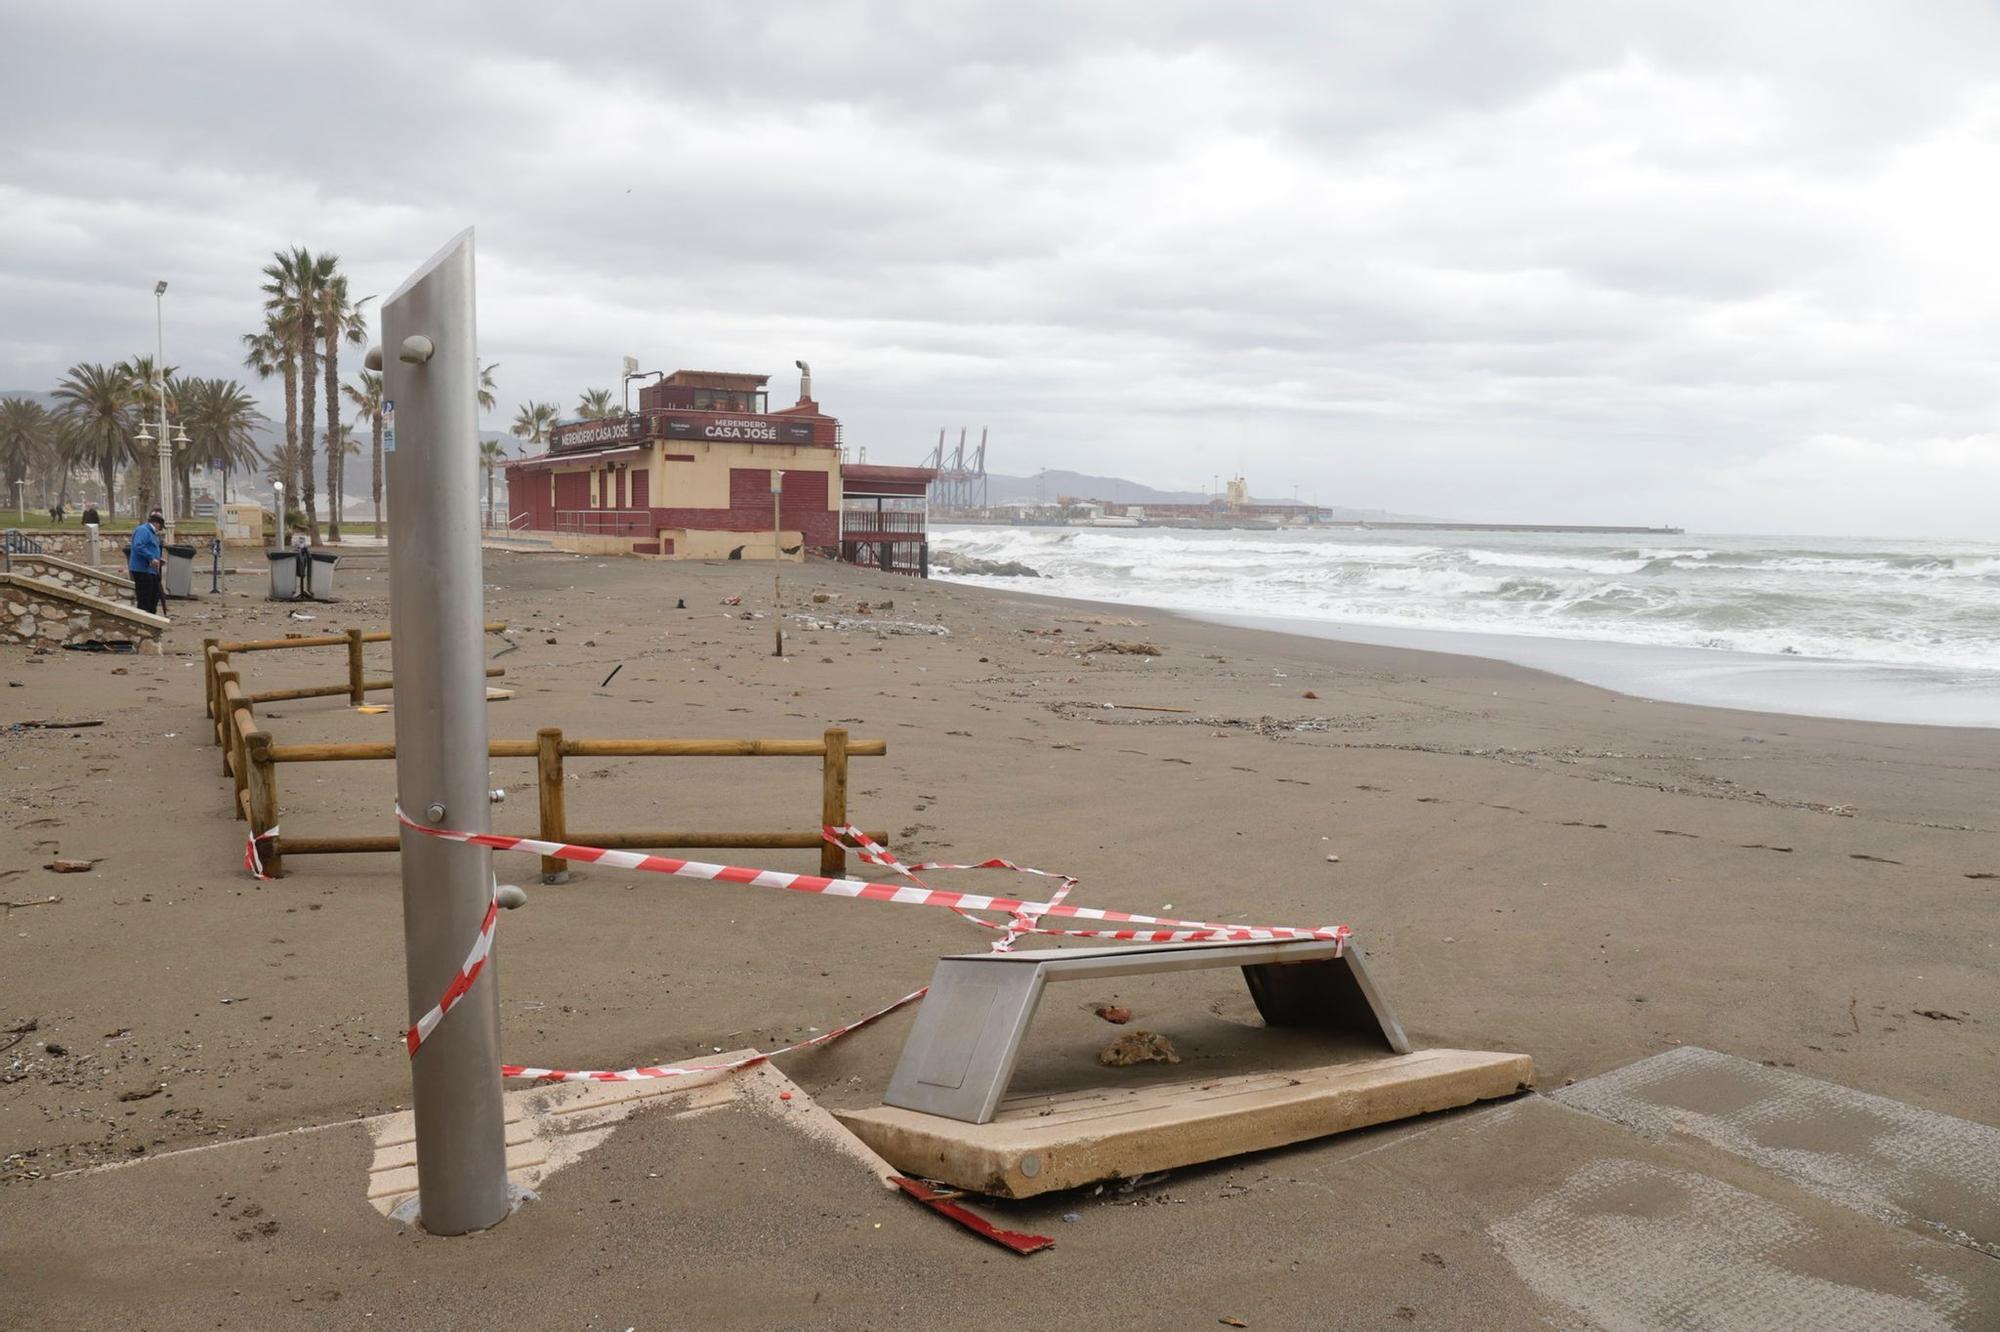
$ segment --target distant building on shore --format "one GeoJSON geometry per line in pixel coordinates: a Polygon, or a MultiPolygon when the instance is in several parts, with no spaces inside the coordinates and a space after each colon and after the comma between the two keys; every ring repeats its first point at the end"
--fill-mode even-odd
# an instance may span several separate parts
{"type": "Polygon", "coordinates": [[[564,549],[670,558],[729,559],[801,558],[807,549],[915,572],[927,570],[927,469],[874,467],[845,463],[841,424],[813,399],[810,372],[802,364],[799,401],[775,411],[768,406],[767,374],[679,370],[640,390],[637,412],[555,426],[547,451],[506,465],[510,529],[564,549]],[[851,497],[858,528],[844,539],[844,506],[851,497]],[[772,473],[783,472],[781,502],[774,514],[772,473]]]}

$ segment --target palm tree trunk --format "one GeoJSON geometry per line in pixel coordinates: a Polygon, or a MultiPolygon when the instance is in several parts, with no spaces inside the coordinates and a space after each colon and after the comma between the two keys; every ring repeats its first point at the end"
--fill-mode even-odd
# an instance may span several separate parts
{"type": "MultiPolygon", "coordinates": [[[[297,361],[289,354],[284,358],[283,371],[285,394],[285,423],[286,441],[293,457],[297,457],[298,437],[297,412],[297,361]]],[[[294,497],[299,494],[296,478],[288,471],[284,479],[287,496],[294,497]]]]}
{"type": "Polygon", "coordinates": [[[326,329],[324,367],[328,450],[329,537],[332,542],[340,541],[340,525],[344,496],[345,451],[339,426],[340,404],[340,387],[338,377],[338,339],[340,330],[336,325],[326,329]]]}
{"type": "Polygon", "coordinates": [[[317,546],[322,541],[316,503],[314,468],[314,433],[316,377],[318,367],[315,346],[315,324],[309,317],[302,317],[299,334],[300,354],[301,437],[299,443],[303,510],[311,543],[317,546]]]}
{"type": "Polygon", "coordinates": [[[494,512],[493,486],[494,476],[494,468],[489,464],[485,467],[486,475],[486,524],[489,528],[493,526],[494,512]]]}
{"type": "Polygon", "coordinates": [[[383,447],[384,437],[383,424],[378,413],[372,425],[372,461],[371,492],[374,512],[375,534],[378,539],[386,537],[383,527],[382,501],[383,491],[383,447]]]}
{"type": "Polygon", "coordinates": [[[107,458],[100,461],[99,466],[100,478],[104,484],[105,494],[105,511],[103,515],[107,520],[115,517],[116,503],[116,467],[115,460],[107,458]]]}

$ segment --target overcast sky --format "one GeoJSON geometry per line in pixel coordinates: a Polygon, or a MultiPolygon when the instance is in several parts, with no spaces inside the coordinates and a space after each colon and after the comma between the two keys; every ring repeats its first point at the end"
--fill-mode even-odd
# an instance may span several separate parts
{"type": "Polygon", "coordinates": [[[478,228],[482,356],[499,364],[503,427],[520,401],[615,385],[623,353],[649,367],[769,371],[775,404],[793,399],[795,358],[813,363],[817,395],[874,462],[919,462],[943,426],[990,427],[993,471],[1070,467],[1179,488],[1242,469],[1256,492],[1473,519],[1674,523],[1705,531],[2000,536],[2000,11],[1990,3],[1580,3],[912,4],[47,4],[0,1],[0,390],[48,387],[69,364],[151,350],[154,279],[167,277],[168,360],[198,374],[240,374],[238,334],[258,324],[258,269],[276,247],[338,252],[360,292],[385,294],[461,225],[478,228]]]}

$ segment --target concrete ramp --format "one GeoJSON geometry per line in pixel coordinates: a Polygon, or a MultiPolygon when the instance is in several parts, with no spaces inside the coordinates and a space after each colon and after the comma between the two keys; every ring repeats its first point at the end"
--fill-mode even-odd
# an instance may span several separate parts
{"type": "Polygon", "coordinates": [[[1693,1137],[1772,1172],[1819,1196],[1879,1219],[1919,1227],[2000,1258],[2000,1129],[1702,1048],[1685,1046],[1554,1092],[1555,1100],[1655,1138],[1693,1137]]]}

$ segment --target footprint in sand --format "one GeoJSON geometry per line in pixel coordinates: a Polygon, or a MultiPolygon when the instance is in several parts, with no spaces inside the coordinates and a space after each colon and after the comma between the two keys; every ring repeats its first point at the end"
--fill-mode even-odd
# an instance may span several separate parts
{"type": "Polygon", "coordinates": [[[1904,862],[1863,853],[1851,853],[1849,858],[1861,861],[1891,865],[1902,865],[1904,862]]]}
{"type": "Polygon", "coordinates": [[[1607,829],[1609,825],[1602,823],[1591,823],[1580,821],[1563,821],[1559,826],[1586,828],[1590,829],[1603,830],[1607,829]]]}
{"type": "Polygon", "coordinates": [[[1760,843],[1756,844],[1741,844],[1743,849],[1758,849],[1781,853],[1789,854],[1793,852],[1794,848],[1786,846],[1780,846],[1760,843]]]}
{"type": "Polygon", "coordinates": [[[59,818],[51,817],[44,817],[26,821],[15,826],[17,831],[22,831],[33,828],[56,827],[64,826],[65,821],[59,818]]]}
{"type": "Polygon", "coordinates": [[[1986,872],[1969,872],[1964,875],[1965,878],[1972,880],[1991,880],[2000,879],[2000,873],[1986,872]]]}
{"type": "Polygon", "coordinates": [[[1661,835],[1673,836],[1699,840],[1699,835],[1676,830],[1660,829],[1655,829],[1654,831],[1661,835]]]}
{"type": "Polygon", "coordinates": [[[1441,803],[1443,798],[1431,796],[1417,797],[1418,803],[1441,803]]]}

